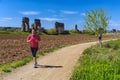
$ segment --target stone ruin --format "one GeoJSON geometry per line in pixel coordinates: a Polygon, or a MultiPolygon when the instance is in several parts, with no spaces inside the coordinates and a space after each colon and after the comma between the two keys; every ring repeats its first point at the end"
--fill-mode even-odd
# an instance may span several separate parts
{"type": "Polygon", "coordinates": [[[29,18],[27,17],[23,17],[22,20],[22,27],[21,31],[29,31],[30,30],[29,27],[29,18]]]}
{"type": "Polygon", "coordinates": [[[55,22],[55,28],[57,33],[62,33],[64,30],[64,23],[55,22]]]}
{"type": "MultiPolygon", "coordinates": [[[[29,23],[29,18],[27,17],[23,17],[22,20],[22,26],[21,30],[23,31],[27,31],[27,32],[31,31],[31,29],[35,29],[38,33],[46,31],[45,30],[45,29],[41,27],[41,24],[40,19],[34,19],[34,23],[31,25],[31,28],[30,30],[29,23]]],[[[55,22],[55,29],[57,33],[62,33],[64,30],[64,23],[55,22]]]]}
{"type": "Polygon", "coordinates": [[[75,26],[75,31],[78,32],[79,32],[79,30],[77,24],[75,26]]]}
{"type": "MultiPolygon", "coordinates": [[[[21,31],[25,31],[29,32],[30,31],[29,22],[29,18],[27,17],[23,17],[22,20],[22,26],[21,31]]],[[[41,27],[40,19],[34,19],[34,23],[32,24],[31,29],[34,29],[38,31],[39,33],[42,28],[41,27]]]]}
{"type": "Polygon", "coordinates": [[[32,25],[32,29],[39,30],[41,29],[41,26],[40,19],[35,19],[33,24],[32,25]]]}

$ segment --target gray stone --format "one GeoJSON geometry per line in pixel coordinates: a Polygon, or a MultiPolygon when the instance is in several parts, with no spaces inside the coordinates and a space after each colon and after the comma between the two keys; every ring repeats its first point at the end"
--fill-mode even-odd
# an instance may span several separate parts
{"type": "Polygon", "coordinates": [[[55,28],[57,33],[60,33],[64,31],[64,23],[55,22],[55,28]]]}
{"type": "Polygon", "coordinates": [[[24,31],[29,31],[29,18],[27,17],[23,17],[22,20],[22,26],[21,30],[24,31]]]}

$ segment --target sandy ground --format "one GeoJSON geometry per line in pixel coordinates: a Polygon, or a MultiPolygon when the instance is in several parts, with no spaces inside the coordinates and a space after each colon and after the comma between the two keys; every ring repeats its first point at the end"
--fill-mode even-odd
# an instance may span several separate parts
{"type": "Polygon", "coordinates": [[[98,42],[89,42],[91,43],[87,43],[79,44],[63,48],[51,53],[46,55],[47,56],[43,56],[39,58],[38,59],[38,64],[39,64],[38,68],[33,68],[33,61],[22,67],[15,69],[11,72],[9,73],[5,73],[5,74],[0,76],[0,80],[69,80],[73,69],[74,69],[74,67],[81,55],[84,50],[92,45],[96,44],[98,42]]]}

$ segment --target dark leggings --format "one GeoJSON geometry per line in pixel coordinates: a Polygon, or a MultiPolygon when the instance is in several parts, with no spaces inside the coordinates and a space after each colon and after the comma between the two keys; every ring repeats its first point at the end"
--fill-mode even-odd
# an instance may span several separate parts
{"type": "Polygon", "coordinates": [[[102,38],[102,37],[98,37],[100,41],[102,38]]]}
{"type": "Polygon", "coordinates": [[[36,55],[38,48],[33,48],[31,47],[32,56],[35,57],[36,57],[36,55]]]}

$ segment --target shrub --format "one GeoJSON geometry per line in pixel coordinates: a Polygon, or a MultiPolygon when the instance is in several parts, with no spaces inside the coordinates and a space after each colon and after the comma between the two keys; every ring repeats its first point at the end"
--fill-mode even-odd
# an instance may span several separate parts
{"type": "Polygon", "coordinates": [[[47,29],[46,31],[48,35],[57,35],[58,34],[55,29],[51,28],[52,29],[47,29]]]}
{"type": "Polygon", "coordinates": [[[82,53],[84,54],[91,55],[93,52],[92,48],[88,48],[82,53]]]}
{"type": "Polygon", "coordinates": [[[107,48],[111,48],[111,46],[108,42],[103,45],[103,46],[107,48]]]}
{"type": "Polygon", "coordinates": [[[64,30],[61,34],[70,34],[68,30],[64,30]]]}
{"type": "Polygon", "coordinates": [[[81,31],[71,30],[69,30],[69,33],[74,34],[78,34],[83,33],[81,31]]]}
{"type": "Polygon", "coordinates": [[[115,50],[119,49],[119,44],[114,44],[113,46],[113,50],[115,50]]]}
{"type": "Polygon", "coordinates": [[[83,34],[95,35],[95,32],[91,31],[83,31],[83,34]]]}

